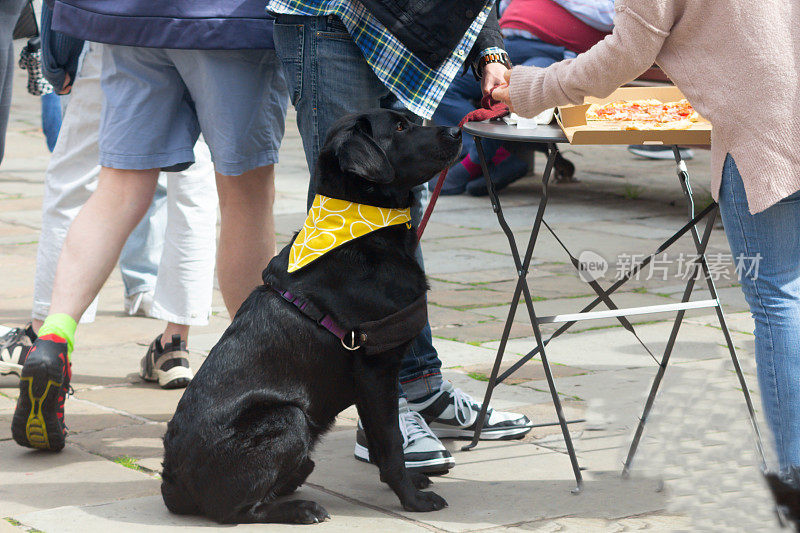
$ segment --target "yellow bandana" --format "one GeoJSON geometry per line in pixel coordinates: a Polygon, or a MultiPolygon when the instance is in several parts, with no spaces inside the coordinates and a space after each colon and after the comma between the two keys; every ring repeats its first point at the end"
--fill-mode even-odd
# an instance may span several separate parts
{"type": "Polygon", "coordinates": [[[288,265],[288,273],[293,272],[308,264],[329,251],[350,241],[376,230],[386,227],[405,223],[410,228],[410,209],[381,208],[323,196],[318,194],[315,197],[302,229],[298,234],[291,248],[288,265]]]}

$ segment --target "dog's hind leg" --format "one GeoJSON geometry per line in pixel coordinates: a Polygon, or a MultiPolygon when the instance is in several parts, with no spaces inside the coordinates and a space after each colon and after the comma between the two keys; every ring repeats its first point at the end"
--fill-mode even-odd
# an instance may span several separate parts
{"type": "Polygon", "coordinates": [[[304,500],[289,500],[287,501],[271,501],[258,503],[234,517],[232,522],[239,523],[276,523],[309,524],[320,523],[331,517],[322,506],[312,501],[304,500]]]}
{"type": "Polygon", "coordinates": [[[278,482],[273,490],[275,497],[286,496],[294,492],[303,484],[314,468],[315,464],[310,458],[308,458],[294,471],[285,477],[285,479],[278,480],[278,482]]]}

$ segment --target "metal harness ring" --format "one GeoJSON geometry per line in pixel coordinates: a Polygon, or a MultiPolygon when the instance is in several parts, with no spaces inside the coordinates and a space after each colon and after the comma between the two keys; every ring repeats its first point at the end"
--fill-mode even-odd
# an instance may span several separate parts
{"type": "Polygon", "coordinates": [[[344,348],[350,351],[355,351],[361,348],[361,345],[356,346],[356,333],[354,329],[349,333],[350,339],[350,345],[346,344],[345,340],[348,334],[347,334],[341,339],[341,343],[344,348]]]}

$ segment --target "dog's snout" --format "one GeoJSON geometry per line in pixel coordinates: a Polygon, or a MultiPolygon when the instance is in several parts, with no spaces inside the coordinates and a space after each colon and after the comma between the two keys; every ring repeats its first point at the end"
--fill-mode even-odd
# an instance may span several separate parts
{"type": "Polygon", "coordinates": [[[461,136],[461,128],[451,127],[446,129],[446,133],[452,137],[455,138],[460,138],[461,136]]]}

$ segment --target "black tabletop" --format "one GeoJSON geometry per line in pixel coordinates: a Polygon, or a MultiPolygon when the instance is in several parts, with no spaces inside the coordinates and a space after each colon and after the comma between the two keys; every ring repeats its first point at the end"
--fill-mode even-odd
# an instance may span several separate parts
{"type": "Polygon", "coordinates": [[[463,130],[464,132],[478,137],[512,141],[529,142],[566,143],[569,142],[558,124],[554,123],[546,125],[539,125],[534,128],[519,128],[515,125],[509,125],[501,120],[500,121],[480,122],[471,122],[464,125],[463,130]]]}

